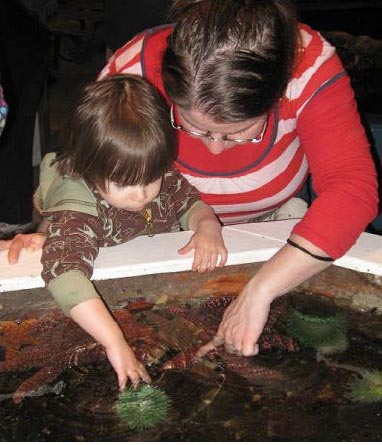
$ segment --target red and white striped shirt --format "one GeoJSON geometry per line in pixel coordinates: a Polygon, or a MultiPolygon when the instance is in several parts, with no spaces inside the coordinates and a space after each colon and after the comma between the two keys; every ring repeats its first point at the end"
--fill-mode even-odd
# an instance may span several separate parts
{"type": "MultiPolygon", "coordinates": [[[[369,150],[369,145],[360,121],[349,79],[333,47],[317,32],[301,23],[300,30],[302,44],[294,74],[287,87],[285,93],[269,114],[268,125],[262,143],[237,145],[218,155],[211,154],[201,139],[194,138],[183,132],[179,133],[179,152],[176,165],[182,173],[202,194],[202,199],[211,205],[223,223],[227,224],[246,222],[279,207],[295,195],[301,189],[310,171],[317,197],[300,223],[293,230],[334,257],[339,257],[348,250],[375,215],[378,202],[375,171],[369,150]]],[[[99,78],[122,73],[132,73],[144,76],[166,96],[161,76],[162,55],[167,45],[167,38],[173,28],[166,25],[141,33],[115,53],[100,74],[99,78]]]]}

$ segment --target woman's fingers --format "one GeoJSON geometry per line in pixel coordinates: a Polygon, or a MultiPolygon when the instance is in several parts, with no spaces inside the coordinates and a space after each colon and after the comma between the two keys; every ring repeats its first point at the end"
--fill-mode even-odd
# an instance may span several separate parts
{"type": "Polygon", "coordinates": [[[211,351],[224,344],[225,341],[223,336],[222,336],[218,334],[214,336],[212,340],[199,348],[195,355],[196,358],[200,358],[204,356],[211,351]]]}

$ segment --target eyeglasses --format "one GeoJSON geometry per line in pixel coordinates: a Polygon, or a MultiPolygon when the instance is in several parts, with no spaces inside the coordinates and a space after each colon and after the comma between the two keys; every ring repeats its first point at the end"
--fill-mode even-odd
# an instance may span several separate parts
{"type": "Polygon", "coordinates": [[[245,143],[254,143],[256,144],[262,142],[265,133],[267,128],[268,119],[266,119],[262,130],[259,136],[251,139],[239,139],[231,138],[224,134],[221,138],[216,138],[212,136],[210,131],[205,132],[201,132],[184,128],[183,126],[179,125],[175,122],[174,113],[174,106],[172,103],[170,110],[170,119],[172,128],[179,131],[183,131],[193,136],[201,138],[206,138],[213,141],[218,142],[232,142],[240,144],[245,143]]]}

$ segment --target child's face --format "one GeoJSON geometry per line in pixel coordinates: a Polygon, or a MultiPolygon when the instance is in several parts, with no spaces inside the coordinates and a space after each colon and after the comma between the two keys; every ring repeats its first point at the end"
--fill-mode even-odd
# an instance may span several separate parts
{"type": "Polygon", "coordinates": [[[121,187],[112,182],[106,182],[106,193],[99,189],[99,192],[104,199],[111,205],[116,208],[136,212],[143,210],[159,193],[162,181],[162,178],[159,179],[145,186],[140,185],[121,187]]]}

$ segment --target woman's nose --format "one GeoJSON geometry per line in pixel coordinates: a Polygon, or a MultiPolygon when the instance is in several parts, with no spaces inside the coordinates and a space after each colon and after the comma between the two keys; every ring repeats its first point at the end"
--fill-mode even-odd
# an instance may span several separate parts
{"type": "Polygon", "coordinates": [[[207,140],[204,141],[204,142],[208,149],[210,153],[214,154],[215,155],[221,154],[223,152],[228,148],[227,146],[227,142],[223,141],[217,141],[209,139],[207,140]]]}

